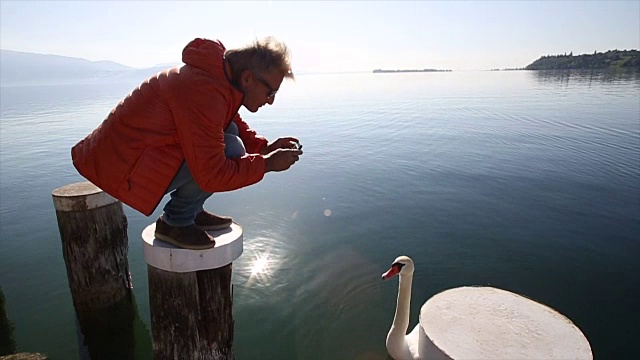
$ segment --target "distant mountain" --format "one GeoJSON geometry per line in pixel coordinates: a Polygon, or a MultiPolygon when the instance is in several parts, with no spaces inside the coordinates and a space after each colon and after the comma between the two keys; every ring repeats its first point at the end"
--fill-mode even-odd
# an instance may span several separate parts
{"type": "Polygon", "coordinates": [[[573,53],[561,55],[553,55],[543,56],[532,63],[525,67],[525,70],[548,70],[571,69],[592,69],[615,68],[636,68],[640,67],[640,51],[636,50],[610,50],[604,53],[595,52],[592,54],[587,54],[574,56],[573,53]]]}
{"type": "Polygon", "coordinates": [[[136,69],[111,61],[90,61],[85,59],[53,55],[22,52],[1,49],[0,54],[0,85],[4,86],[27,85],[39,85],[105,82],[140,81],[157,72],[172,66],[171,65],[161,66],[145,69],[136,69]]]}

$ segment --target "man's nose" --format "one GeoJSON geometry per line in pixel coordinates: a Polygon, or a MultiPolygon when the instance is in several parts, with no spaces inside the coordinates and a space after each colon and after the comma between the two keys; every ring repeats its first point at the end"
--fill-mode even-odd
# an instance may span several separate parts
{"type": "Polygon", "coordinates": [[[267,103],[270,105],[272,105],[275,99],[275,95],[267,99],[267,103]]]}

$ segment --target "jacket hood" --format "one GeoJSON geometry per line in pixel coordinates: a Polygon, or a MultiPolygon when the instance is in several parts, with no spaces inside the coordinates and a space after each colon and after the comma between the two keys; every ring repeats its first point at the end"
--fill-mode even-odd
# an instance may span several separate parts
{"type": "Polygon", "coordinates": [[[182,55],[182,61],[186,64],[202,69],[213,75],[219,74],[223,69],[224,54],[226,50],[222,43],[216,39],[216,41],[200,38],[196,38],[189,43],[183,50],[182,55]]]}

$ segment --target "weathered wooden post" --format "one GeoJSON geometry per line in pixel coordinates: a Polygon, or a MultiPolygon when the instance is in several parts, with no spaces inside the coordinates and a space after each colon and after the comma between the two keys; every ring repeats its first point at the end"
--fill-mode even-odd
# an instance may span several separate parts
{"type": "Polygon", "coordinates": [[[82,182],[68,185],[55,189],[52,193],[61,238],[69,285],[82,336],[80,345],[81,349],[85,348],[92,360],[101,359],[134,359],[134,348],[133,321],[137,312],[133,302],[132,285],[128,263],[127,219],[123,211],[122,203],[104,192],[90,182],[82,182]]]}
{"type": "Polygon", "coordinates": [[[9,319],[6,312],[5,299],[2,287],[0,287],[0,356],[12,354],[16,351],[16,346],[14,334],[14,325],[9,319]]]}
{"type": "Polygon", "coordinates": [[[127,252],[128,254],[127,220],[123,212],[122,203],[107,194],[90,182],[82,182],[64,186],[56,189],[52,192],[61,239],[69,283],[74,303],[77,310],[104,308],[116,303],[126,296],[130,296],[132,285],[129,270],[127,252]]]}
{"type": "Polygon", "coordinates": [[[153,343],[153,356],[155,360],[174,359],[235,359],[232,351],[233,333],[232,298],[231,278],[232,272],[232,262],[242,254],[242,227],[234,222],[228,229],[208,232],[217,240],[214,249],[196,250],[179,249],[154,237],[155,224],[150,225],[142,232],[145,259],[148,265],[149,292],[153,343]]]}

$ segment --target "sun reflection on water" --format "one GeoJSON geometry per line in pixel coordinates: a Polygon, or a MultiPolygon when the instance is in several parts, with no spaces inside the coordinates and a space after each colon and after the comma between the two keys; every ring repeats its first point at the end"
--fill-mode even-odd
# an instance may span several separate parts
{"type": "Polygon", "coordinates": [[[257,255],[255,261],[253,261],[251,268],[251,276],[255,276],[259,274],[264,274],[268,273],[269,269],[268,268],[268,257],[265,255],[257,255]]]}
{"type": "Polygon", "coordinates": [[[273,285],[275,274],[280,269],[282,258],[287,251],[287,247],[280,239],[281,237],[271,233],[265,235],[253,238],[245,243],[245,252],[241,258],[241,271],[237,274],[244,279],[244,286],[252,287],[257,286],[261,288],[273,285]]]}
{"type": "Polygon", "coordinates": [[[235,279],[235,283],[245,289],[251,289],[253,290],[244,294],[246,300],[251,302],[250,298],[257,297],[253,300],[260,302],[264,301],[265,296],[271,299],[276,299],[276,294],[279,288],[289,280],[288,272],[292,265],[292,260],[289,255],[290,255],[292,248],[287,234],[283,234],[273,229],[263,230],[260,234],[248,237],[244,243],[244,250],[242,255],[237,261],[234,273],[235,279]]]}
{"type": "Polygon", "coordinates": [[[270,251],[263,252],[255,252],[250,261],[249,259],[245,268],[248,274],[248,276],[245,285],[250,287],[257,284],[261,287],[270,285],[273,279],[272,278],[276,269],[278,262],[273,256],[270,256],[270,251]]]}

